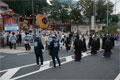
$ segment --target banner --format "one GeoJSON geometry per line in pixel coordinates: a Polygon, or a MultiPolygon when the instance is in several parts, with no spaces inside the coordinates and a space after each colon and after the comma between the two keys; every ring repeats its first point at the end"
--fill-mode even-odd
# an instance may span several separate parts
{"type": "Polygon", "coordinates": [[[5,32],[19,32],[19,25],[17,24],[4,24],[4,28],[5,32]]]}

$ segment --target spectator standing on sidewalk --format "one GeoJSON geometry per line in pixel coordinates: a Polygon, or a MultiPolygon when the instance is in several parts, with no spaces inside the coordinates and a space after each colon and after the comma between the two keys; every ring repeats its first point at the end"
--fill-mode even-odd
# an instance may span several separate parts
{"type": "Polygon", "coordinates": [[[18,44],[20,44],[21,46],[22,41],[22,37],[21,32],[19,32],[18,37],[18,44]]]}
{"type": "Polygon", "coordinates": [[[12,44],[10,38],[12,36],[11,32],[9,32],[7,37],[8,41],[8,46],[9,44],[10,49],[12,49],[12,44]]]}
{"type": "Polygon", "coordinates": [[[25,46],[26,51],[27,50],[30,50],[31,49],[30,44],[30,38],[28,33],[26,31],[24,38],[23,38],[25,46]]]}
{"type": "Polygon", "coordinates": [[[5,47],[5,35],[3,31],[1,39],[2,45],[2,47],[5,47]]]}
{"type": "Polygon", "coordinates": [[[16,46],[17,38],[14,32],[13,31],[11,38],[10,36],[11,47],[12,45],[11,50],[14,46],[14,49],[16,49],[16,46]]]}

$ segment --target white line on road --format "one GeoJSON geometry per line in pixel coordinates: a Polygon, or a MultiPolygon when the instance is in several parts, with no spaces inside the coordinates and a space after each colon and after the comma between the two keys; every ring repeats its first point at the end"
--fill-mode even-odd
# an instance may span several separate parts
{"type": "Polygon", "coordinates": [[[0,56],[0,58],[4,58],[4,56],[0,56]]]}
{"type": "MultiPolygon", "coordinates": [[[[11,79],[9,80],[14,80],[19,79],[24,77],[29,76],[36,73],[46,70],[52,68],[52,66],[49,66],[49,61],[46,61],[43,63],[48,64],[42,67],[40,67],[40,69],[36,71],[35,71],[25,74],[22,75],[11,79]]],[[[72,57],[73,55],[65,57],[62,57],[66,59],[66,61],[60,64],[64,64],[72,61],[75,59],[72,59],[72,57]]],[[[82,57],[85,57],[91,55],[86,53],[85,53],[84,52],[82,57]]]]}
{"type": "MultiPolygon", "coordinates": [[[[11,79],[11,80],[15,80],[23,77],[31,75],[35,73],[40,72],[44,70],[46,70],[51,68],[53,67],[49,66],[49,62],[53,60],[48,61],[50,60],[46,61],[45,60],[44,64],[48,64],[44,67],[41,67],[40,70],[35,71],[30,73],[25,74],[11,79]]],[[[60,59],[64,59],[65,57],[66,61],[61,64],[63,64],[73,61],[75,59],[71,59],[73,58],[71,57],[75,55],[71,55],[69,56],[60,58],[60,59]]],[[[20,68],[19,69],[31,66],[36,65],[36,63],[31,64],[18,67],[16,67],[16,68],[20,68]]],[[[88,51],[84,53],[82,53],[82,57],[85,57],[90,55],[92,54],[86,54],[90,52],[88,51]]],[[[4,70],[0,71],[1,72],[3,72],[8,71],[12,69],[8,69],[4,70]]],[[[12,68],[14,71],[15,68],[12,68]]],[[[4,73],[6,74],[8,72],[4,73]]],[[[14,73],[16,73],[15,71],[14,73]]],[[[100,51],[101,51],[101,50],[100,49],[100,51]]],[[[4,75],[3,74],[3,76],[4,76],[4,75]]],[[[13,75],[12,74],[12,76],[13,76],[13,75]]],[[[9,77],[9,79],[10,79],[10,78],[9,77]]]]}
{"type": "Polygon", "coordinates": [[[9,70],[0,78],[0,80],[10,80],[10,78],[21,68],[14,68],[9,70]]]}
{"type": "Polygon", "coordinates": [[[30,53],[20,53],[22,54],[17,54],[18,56],[22,55],[26,55],[30,53]]]}
{"type": "MultiPolygon", "coordinates": [[[[22,66],[19,67],[21,68],[23,68],[35,65],[37,64],[35,63],[31,64],[22,66]]],[[[90,53],[90,51],[86,51],[88,52],[82,53],[83,55],[82,54],[83,58],[85,55],[89,55],[91,54],[87,54],[85,53],[90,53]]],[[[10,70],[8,69],[4,69],[6,70],[1,70],[0,73],[3,72],[10,70]]],[[[62,59],[66,57],[64,57],[59,58],[62,59]]],[[[71,55],[69,56],[73,56],[75,55],[71,55]]],[[[102,51],[102,50],[103,49],[99,50],[102,51]]],[[[18,67],[14,67],[17,68],[18,68],[18,67]]],[[[51,59],[50,61],[52,61],[51,59]]],[[[10,69],[11,69],[11,68],[10,67],[10,69]]]]}
{"type": "Polygon", "coordinates": [[[118,75],[114,80],[120,80],[120,72],[118,75]]]}

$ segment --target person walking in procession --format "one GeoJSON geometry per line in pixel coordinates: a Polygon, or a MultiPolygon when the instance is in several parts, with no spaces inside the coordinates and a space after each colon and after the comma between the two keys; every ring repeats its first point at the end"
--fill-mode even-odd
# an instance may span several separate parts
{"type": "Polygon", "coordinates": [[[106,57],[111,57],[112,52],[111,51],[113,46],[111,40],[110,41],[109,36],[108,34],[107,39],[105,42],[104,49],[105,50],[103,56],[106,57]]]}
{"type": "Polygon", "coordinates": [[[58,55],[59,49],[60,46],[58,41],[57,41],[56,37],[53,37],[53,39],[50,43],[49,47],[47,48],[49,48],[51,57],[52,57],[54,68],[56,67],[56,63],[55,58],[57,59],[59,66],[61,66],[61,63],[58,55]]]}
{"type": "Polygon", "coordinates": [[[44,49],[44,47],[39,37],[36,37],[34,43],[34,50],[36,58],[36,62],[39,67],[39,59],[40,57],[41,65],[43,65],[43,54],[42,49],[44,49]]]}
{"type": "Polygon", "coordinates": [[[66,51],[68,52],[70,50],[71,46],[70,38],[68,36],[67,39],[65,43],[66,45],[66,51]]]}
{"type": "Polygon", "coordinates": [[[83,46],[82,49],[83,52],[87,51],[86,44],[86,40],[83,34],[82,39],[83,46]]]}
{"type": "Polygon", "coordinates": [[[111,34],[109,39],[111,40],[112,44],[112,49],[114,47],[115,43],[115,39],[113,35],[112,36],[111,34]]]}
{"type": "Polygon", "coordinates": [[[93,39],[91,43],[91,54],[97,54],[97,50],[98,48],[97,45],[98,47],[97,37],[96,39],[95,35],[93,35],[93,39]]]}
{"type": "Polygon", "coordinates": [[[107,40],[106,35],[105,33],[102,39],[102,49],[104,49],[106,38],[107,40]]]}
{"type": "Polygon", "coordinates": [[[100,37],[101,36],[97,35],[97,49],[99,52],[100,48],[100,37]]]}
{"type": "Polygon", "coordinates": [[[82,53],[81,55],[82,48],[82,44],[83,46],[81,39],[80,41],[79,36],[76,36],[76,38],[74,42],[74,46],[75,52],[74,51],[75,57],[75,61],[81,61],[81,59],[82,53]]]}

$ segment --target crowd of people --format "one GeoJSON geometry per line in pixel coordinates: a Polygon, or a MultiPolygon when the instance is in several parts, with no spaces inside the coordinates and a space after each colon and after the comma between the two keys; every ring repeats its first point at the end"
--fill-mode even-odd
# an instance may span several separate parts
{"type": "MultiPolygon", "coordinates": [[[[54,32],[51,34],[52,33],[48,34],[50,33],[45,33],[45,49],[49,51],[49,55],[51,55],[51,59],[52,57],[54,67],[56,67],[55,57],[57,60],[60,67],[61,65],[60,60],[58,55],[60,50],[62,50],[63,45],[64,46],[66,47],[66,51],[69,52],[72,50],[74,50],[75,57],[75,61],[81,61],[82,56],[82,52],[86,52],[89,48],[91,50],[91,54],[94,55],[98,54],[96,53],[101,49],[99,48],[104,49],[103,57],[109,58],[109,56],[110,58],[112,54],[112,50],[115,44],[116,36],[110,35],[108,34],[103,36],[102,39],[102,48],[101,45],[101,39],[99,35],[97,34],[91,34],[89,38],[88,47],[87,49],[86,37],[85,39],[84,35],[80,35],[76,33],[75,34],[73,33],[72,32],[67,35],[63,34],[65,33],[58,32],[54,32]]],[[[41,65],[43,65],[43,57],[42,53],[43,55],[42,49],[44,49],[44,47],[42,43],[42,39],[44,39],[38,35],[35,39],[35,44],[34,51],[35,49],[36,59],[37,65],[39,65],[39,58],[37,57],[40,57],[41,61],[41,65]]],[[[39,32],[40,34],[42,33],[40,32],[39,32]]]]}
{"type": "Polygon", "coordinates": [[[56,63],[55,58],[57,59],[59,66],[61,66],[61,63],[58,54],[59,56],[59,51],[62,51],[64,46],[67,52],[74,51],[75,57],[75,61],[81,61],[82,57],[82,52],[87,52],[85,51],[91,50],[91,54],[94,55],[98,54],[96,53],[101,49],[99,48],[104,49],[103,57],[111,57],[112,53],[112,51],[111,51],[115,45],[116,36],[107,34],[107,35],[104,34],[101,38],[99,34],[90,34],[88,44],[87,42],[86,35],[81,35],[77,33],[70,32],[66,33],[59,31],[55,31],[44,30],[40,31],[36,31],[35,35],[33,35],[33,32],[23,32],[16,35],[15,34],[14,32],[9,32],[7,37],[8,41],[8,42],[10,49],[16,49],[16,44],[21,45],[23,42],[26,50],[31,50],[31,44],[34,43],[34,50],[36,58],[36,62],[38,66],[39,64],[39,58],[41,62],[41,65],[43,65],[44,58],[43,55],[43,51],[41,50],[48,50],[51,57],[53,61],[53,67],[56,67],[56,63]],[[102,38],[102,42],[101,41],[102,38]],[[102,43],[102,45],[100,44],[102,43]]]}

